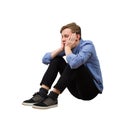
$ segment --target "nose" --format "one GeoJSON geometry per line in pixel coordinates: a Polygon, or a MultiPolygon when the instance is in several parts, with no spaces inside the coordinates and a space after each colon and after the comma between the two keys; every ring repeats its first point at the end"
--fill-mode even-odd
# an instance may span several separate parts
{"type": "Polygon", "coordinates": [[[66,40],[62,38],[62,42],[65,43],[66,41],[66,40]]]}

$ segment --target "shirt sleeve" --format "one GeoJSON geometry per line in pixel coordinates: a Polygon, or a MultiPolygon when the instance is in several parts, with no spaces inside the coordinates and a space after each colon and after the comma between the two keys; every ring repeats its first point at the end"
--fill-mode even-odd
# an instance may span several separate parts
{"type": "Polygon", "coordinates": [[[92,54],[93,50],[93,45],[89,43],[88,43],[84,45],[80,48],[78,53],[76,54],[72,53],[66,56],[66,59],[71,68],[72,69],[73,69],[77,68],[83,64],[84,64],[88,61],[92,54]]]}
{"type": "MultiPolygon", "coordinates": [[[[43,57],[42,59],[42,63],[47,64],[45,65],[49,64],[52,59],[51,54],[51,52],[47,52],[43,57]]],[[[61,57],[65,55],[64,51],[62,51],[62,52],[57,55],[57,56],[61,56],[61,57]]]]}
{"type": "Polygon", "coordinates": [[[52,58],[51,57],[51,53],[49,52],[47,53],[43,56],[42,61],[44,64],[49,64],[52,58]]]}

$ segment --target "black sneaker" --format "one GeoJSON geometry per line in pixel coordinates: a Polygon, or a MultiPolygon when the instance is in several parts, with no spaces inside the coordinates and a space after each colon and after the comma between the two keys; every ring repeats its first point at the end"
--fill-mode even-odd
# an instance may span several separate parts
{"type": "Polygon", "coordinates": [[[57,107],[58,103],[58,102],[57,98],[56,100],[51,99],[53,98],[48,97],[43,101],[35,104],[34,103],[32,107],[34,108],[41,109],[46,109],[50,108],[57,107]]]}
{"type": "Polygon", "coordinates": [[[23,101],[22,105],[23,104],[24,105],[31,106],[36,103],[41,102],[45,99],[45,97],[41,97],[39,93],[40,92],[36,92],[31,99],[23,101]]]}

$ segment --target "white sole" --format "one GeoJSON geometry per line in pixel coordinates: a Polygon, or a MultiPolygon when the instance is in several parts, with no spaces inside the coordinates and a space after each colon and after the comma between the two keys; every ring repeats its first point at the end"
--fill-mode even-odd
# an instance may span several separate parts
{"type": "Polygon", "coordinates": [[[32,108],[39,109],[47,109],[57,107],[59,105],[55,104],[57,105],[53,105],[46,107],[33,105],[32,108]]]}
{"type": "Polygon", "coordinates": [[[36,103],[24,103],[23,101],[22,105],[29,106],[34,106],[32,105],[36,103]]]}

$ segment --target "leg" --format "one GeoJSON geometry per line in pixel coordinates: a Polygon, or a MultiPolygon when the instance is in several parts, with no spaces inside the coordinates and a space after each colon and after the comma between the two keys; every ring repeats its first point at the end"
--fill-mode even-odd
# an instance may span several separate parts
{"type": "Polygon", "coordinates": [[[68,64],[64,71],[57,83],[54,87],[55,88],[61,91],[59,92],[61,92],[67,87],[73,96],[74,96],[80,99],[87,100],[93,99],[99,92],[94,83],[92,75],[87,68],[83,65],[80,67],[76,69],[71,69],[68,64]]]}
{"type": "Polygon", "coordinates": [[[99,91],[95,85],[94,80],[94,79],[88,68],[83,65],[82,66],[75,70],[75,72],[73,74],[70,84],[69,83],[68,88],[72,95],[73,95],[79,99],[88,100],[90,100],[94,98],[98,95],[99,91]]]}
{"type": "Polygon", "coordinates": [[[48,87],[49,88],[51,88],[51,86],[55,80],[59,71],[60,74],[62,74],[63,70],[64,71],[66,64],[65,60],[61,57],[57,57],[53,59],[50,64],[46,72],[45,73],[41,82],[40,85],[44,85],[48,87]]]}
{"type": "Polygon", "coordinates": [[[54,91],[55,90],[59,91],[61,94],[65,88],[68,87],[68,88],[71,93],[71,94],[80,99],[86,100],[90,100],[92,99],[99,93],[93,81],[93,78],[84,65],[80,67],[77,69],[71,69],[69,65],[67,65],[64,70],[63,73],[62,73],[60,78],[54,87],[54,89],[53,91],[51,91],[47,98],[42,102],[40,102],[36,104],[33,105],[33,108],[44,109],[53,107],[57,106],[58,103],[57,98],[59,94],[60,93],[58,93],[54,91]]]}
{"type": "Polygon", "coordinates": [[[56,89],[60,91],[61,94],[68,85],[69,85],[72,73],[73,70],[72,70],[68,64],[67,64],[60,78],[54,87],[54,89],[56,89]]]}
{"type": "Polygon", "coordinates": [[[42,101],[47,97],[48,91],[50,88],[56,77],[58,72],[59,72],[61,75],[63,71],[66,65],[66,64],[65,60],[61,57],[57,57],[53,59],[50,64],[44,76],[43,77],[43,78],[41,82],[41,87],[38,93],[37,91],[33,96],[33,97],[27,100],[23,101],[23,103],[21,104],[26,105],[32,105],[34,104],[42,101]]]}

